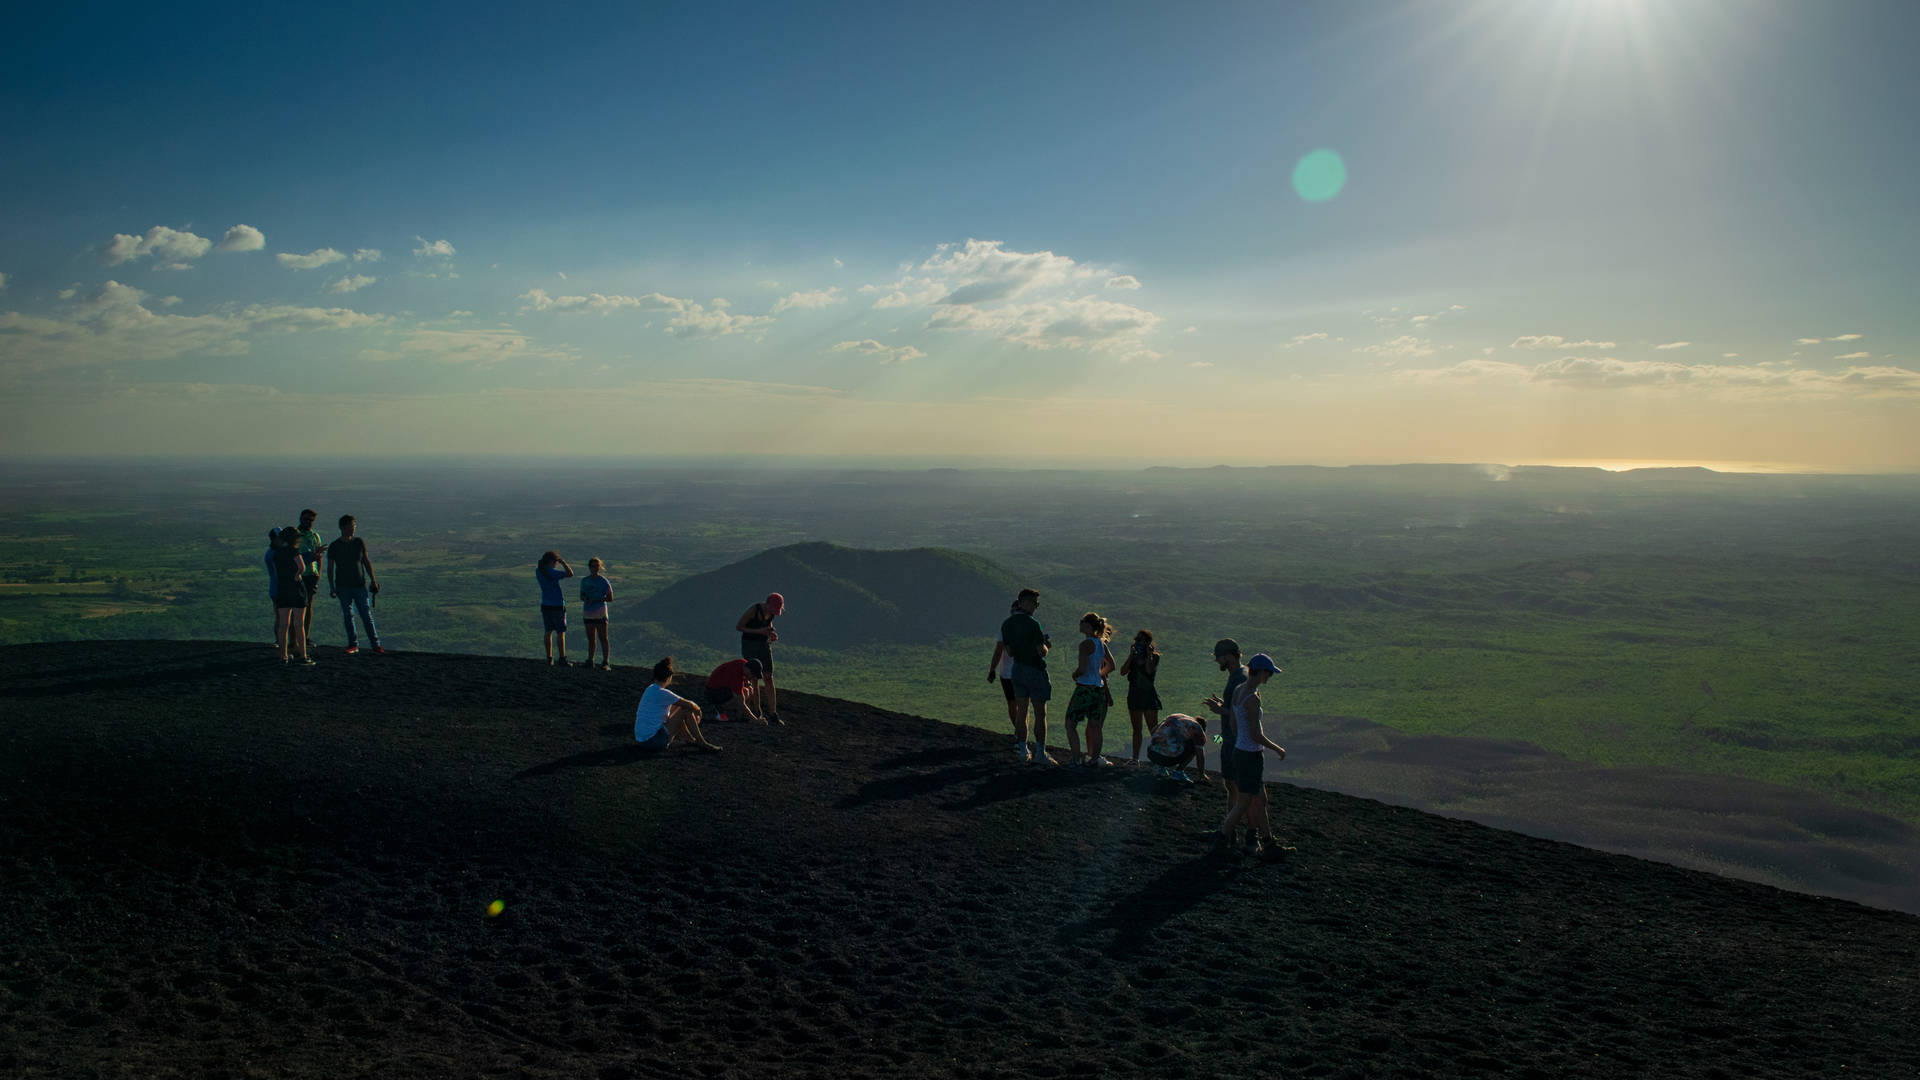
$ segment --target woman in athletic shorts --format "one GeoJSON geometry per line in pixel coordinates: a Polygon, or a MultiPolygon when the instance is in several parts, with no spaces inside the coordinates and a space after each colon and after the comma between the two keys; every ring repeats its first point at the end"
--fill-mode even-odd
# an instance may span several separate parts
{"type": "Polygon", "coordinates": [[[1079,647],[1078,659],[1073,675],[1075,685],[1065,719],[1071,761],[1089,766],[1108,766],[1112,764],[1101,753],[1103,723],[1112,697],[1105,681],[1114,666],[1106,640],[1110,630],[1109,624],[1097,613],[1087,612],[1081,621],[1080,630],[1085,636],[1079,647]],[[1086,726],[1086,754],[1081,756],[1078,726],[1084,719],[1086,726]]]}
{"type": "Polygon", "coordinates": [[[1128,682],[1127,705],[1132,731],[1133,756],[1129,764],[1139,765],[1144,733],[1152,733],[1157,725],[1158,713],[1162,706],[1155,687],[1155,679],[1160,656],[1154,644],[1153,634],[1146,628],[1137,632],[1127,659],[1120,668],[1120,673],[1128,682]]]}
{"type": "Polygon", "coordinates": [[[1264,789],[1264,750],[1273,750],[1278,761],[1285,758],[1286,750],[1267,737],[1263,732],[1260,688],[1280,670],[1268,655],[1260,652],[1247,662],[1247,680],[1237,691],[1232,706],[1236,732],[1235,752],[1231,761],[1236,791],[1233,806],[1222,823],[1214,841],[1215,852],[1231,852],[1233,830],[1244,817],[1260,834],[1261,855],[1269,860],[1282,857],[1286,849],[1272,833],[1264,789]]]}
{"type": "Polygon", "coordinates": [[[275,598],[276,638],[280,646],[280,658],[284,664],[291,662],[290,652],[296,652],[299,663],[304,666],[314,666],[315,662],[309,658],[303,617],[308,598],[304,580],[307,565],[298,552],[299,533],[293,525],[280,530],[273,553],[276,584],[275,598]]]}
{"type": "Polygon", "coordinates": [[[741,634],[741,658],[760,660],[765,684],[762,694],[763,712],[766,720],[772,723],[785,723],[779,718],[771,645],[779,636],[772,622],[784,609],[785,600],[781,593],[773,592],[764,601],[754,604],[737,620],[736,628],[741,634]]]}

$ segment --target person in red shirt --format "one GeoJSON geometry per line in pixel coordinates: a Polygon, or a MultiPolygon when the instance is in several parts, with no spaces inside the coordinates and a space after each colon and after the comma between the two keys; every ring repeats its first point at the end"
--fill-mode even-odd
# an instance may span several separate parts
{"type": "Polygon", "coordinates": [[[760,660],[753,658],[731,660],[715,668],[706,679],[705,702],[715,710],[715,721],[724,721],[730,716],[755,720],[763,724],[768,721],[755,710],[764,671],[760,660]]]}

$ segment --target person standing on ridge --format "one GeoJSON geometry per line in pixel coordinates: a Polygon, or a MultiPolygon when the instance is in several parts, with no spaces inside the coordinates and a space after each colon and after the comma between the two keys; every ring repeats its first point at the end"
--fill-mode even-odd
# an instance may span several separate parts
{"type": "Polygon", "coordinates": [[[580,595],[582,602],[583,625],[588,641],[589,652],[583,667],[592,667],[596,637],[600,646],[602,658],[600,666],[602,670],[610,670],[610,645],[608,641],[608,605],[614,597],[610,583],[602,574],[604,564],[600,558],[590,558],[588,565],[589,575],[580,581],[580,595]]]}
{"type": "Polygon", "coordinates": [[[1247,662],[1247,677],[1230,708],[1234,715],[1237,735],[1233,760],[1237,796],[1214,841],[1214,851],[1225,854],[1232,851],[1232,830],[1243,818],[1258,832],[1261,857],[1271,860],[1283,857],[1288,849],[1273,835],[1264,787],[1264,750],[1274,750],[1277,761],[1285,758],[1286,750],[1269,739],[1263,732],[1260,688],[1281,670],[1267,654],[1259,653],[1247,662]]]}
{"type": "Polygon", "coordinates": [[[1128,681],[1127,706],[1132,732],[1132,758],[1130,764],[1138,765],[1142,748],[1143,733],[1152,733],[1157,727],[1158,712],[1162,707],[1155,685],[1160,655],[1155,647],[1153,634],[1146,628],[1137,632],[1127,659],[1120,668],[1120,673],[1128,681]]]}
{"type": "Polygon", "coordinates": [[[1046,750],[1046,706],[1052,693],[1045,666],[1045,658],[1050,648],[1050,640],[1034,614],[1038,607],[1040,595],[1037,590],[1026,588],[1019,592],[1014,605],[1015,610],[1002,624],[1000,637],[1012,659],[1012,681],[1018,718],[1015,722],[1017,732],[1024,726],[1030,709],[1032,716],[1032,751],[1028,759],[1034,765],[1052,766],[1058,764],[1046,750]]]}
{"type": "MultiPolygon", "coordinates": [[[[1027,742],[1026,719],[1024,711],[1016,708],[1015,688],[1012,681],[1013,659],[999,630],[996,630],[996,642],[989,668],[988,681],[990,685],[998,679],[1004,694],[1008,717],[1016,737],[1015,754],[1022,764],[1030,762],[1030,754],[1027,742]]],[[[1019,610],[1017,602],[1009,607],[1009,616],[1019,610]]]]}
{"type": "Polygon", "coordinates": [[[311,621],[316,603],[325,543],[322,537],[313,527],[317,518],[317,512],[310,508],[301,511],[299,520],[298,541],[298,553],[306,566],[303,582],[306,592],[306,603],[302,616],[304,639],[311,640],[311,621]]]}
{"type": "Polygon", "coordinates": [[[369,648],[375,655],[384,655],[370,606],[370,597],[379,591],[363,538],[355,536],[355,517],[343,514],[337,521],[341,536],[327,546],[326,565],[330,596],[337,599],[345,628],[347,655],[359,652],[353,615],[356,609],[368,638],[369,648]]]}
{"type": "Polygon", "coordinates": [[[541,590],[541,606],[543,629],[543,642],[549,667],[555,663],[554,644],[557,636],[559,647],[559,662],[564,667],[566,663],[566,617],[565,598],[558,584],[562,581],[575,575],[570,566],[556,551],[549,550],[542,555],[536,568],[536,579],[541,590]]]}
{"type": "Polygon", "coordinates": [[[273,555],[277,582],[275,595],[276,639],[283,664],[291,661],[290,652],[297,650],[299,662],[304,666],[316,666],[309,655],[302,610],[308,606],[308,596],[305,585],[306,564],[299,554],[300,536],[296,527],[288,526],[280,529],[273,555]]]}
{"type": "MultiPolygon", "coordinates": [[[[269,530],[269,547],[264,551],[263,562],[267,578],[267,589],[271,605],[277,614],[277,590],[278,586],[274,555],[280,531],[277,527],[269,530]]],[[[276,648],[284,649],[284,641],[277,615],[274,621],[274,641],[276,648]]]]}
{"type": "Polygon", "coordinates": [[[1087,612],[1078,626],[1085,637],[1080,644],[1073,676],[1075,687],[1067,709],[1065,722],[1071,762],[1090,766],[1111,766],[1101,752],[1104,720],[1112,698],[1106,681],[1115,666],[1106,639],[1108,624],[1097,612],[1087,612]],[[1086,727],[1086,754],[1081,756],[1079,726],[1084,719],[1086,727]]]}
{"type": "Polygon", "coordinates": [[[765,682],[763,702],[765,718],[773,723],[784,724],[779,716],[771,644],[779,639],[778,631],[773,627],[773,621],[784,610],[785,600],[781,593],[772,592],[763,601],[753,605],[736,621],[736,629],[741,635],[741,658],[759,660],[765,682]]]}
{"type": "MultiPolygon", "coordinates": [[[[1230,812],[1238,794],[1232,769],[1236,736],[1233,713],[1229,705],[1242,684],[1247,680],[1247,672],[1241,663],[1240,647],[1232,638],[1218,640],[1214,648],[1214,659],[1220,670],[1229,673],[1222,695],[1206,698],[1202,704],[1220,718],[1219,760],[1217,770],[1222,778],[1227,792],[1228,808],[1230,812]]],[[[1253,842],[1253,836],[1250,830],[1247,842],[1250,847],[1253,842]]],[[[1204,770],[1204,752],[1201,759],[1204,770]]]]}

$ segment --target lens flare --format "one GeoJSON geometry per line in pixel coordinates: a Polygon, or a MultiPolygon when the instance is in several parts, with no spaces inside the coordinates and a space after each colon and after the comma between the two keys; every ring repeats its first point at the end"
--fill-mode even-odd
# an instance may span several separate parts
{"type": "Polygon", "coordinates": [[[498,917],[504,910],[504,901],[496,899],[489,904],[486,909],[486,913],[488,917],[498,917]]]}
{"type": "Polygon", "coordinates": [[[1338,153],[1329,149],[1317,149],[1303,156],[1295,166],[1292,176],[1293,187],[1302,199],[1309,202],[1322,202],[1333,198],[1341,192],[1347,179],[1346,165],[1338,153]]]}

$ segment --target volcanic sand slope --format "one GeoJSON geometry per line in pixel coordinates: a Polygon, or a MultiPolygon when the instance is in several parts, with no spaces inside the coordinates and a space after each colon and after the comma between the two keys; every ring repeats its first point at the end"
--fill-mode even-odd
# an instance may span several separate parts
{"type": "Polygon", "coordinates": [[[1176,789],[1131,770],[1017,769],[999,736],[796,693],[782,701],[791,728],[717,727],[725,754],[633,755],[629,719],[643,676],[428,654],[347,658],[325,649],[318,669],[285,672],[259,644],[94,643],[0,649],[0,887],[0,1075],[132,1077],[1157,1075],[1450,1076],[1901,1076],[1920,1073],[1920,919],[1543,841],[1320,791],[1275,786],[1277,814],[1299,849],[1285,865],[1212,862],[1195,837],[1220,812],[1218,789],[1176,789]]]}

